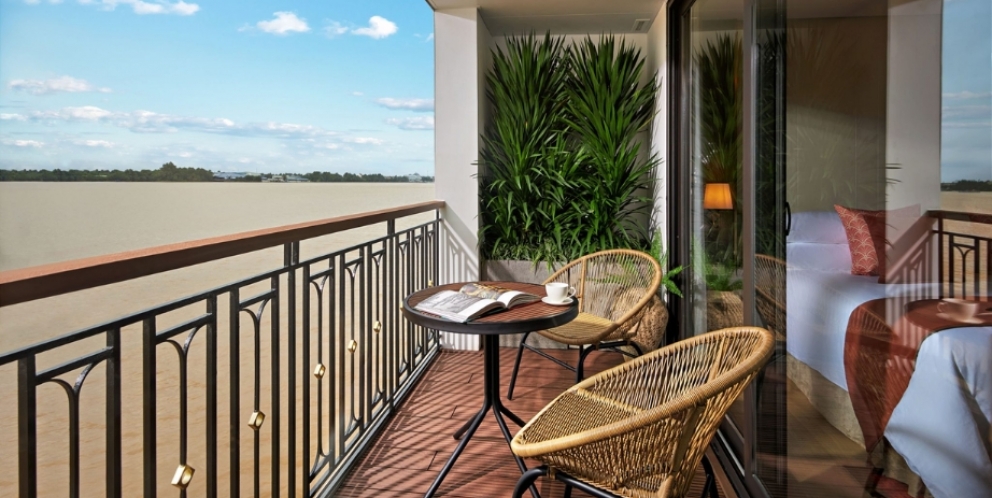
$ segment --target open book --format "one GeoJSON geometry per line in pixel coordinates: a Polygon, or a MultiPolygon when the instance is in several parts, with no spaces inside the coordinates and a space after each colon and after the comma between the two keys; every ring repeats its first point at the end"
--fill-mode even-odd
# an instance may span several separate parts
{"type": "Polygon", "coordinates": [[[540,297],[533,294],[487,285],[475,283],[465,284],[459,291],[445,290],[433,295],[416,305],[415,309],[436,315],[455,322],[464,323],[491,311],[508,309],[518,305],[538,301],[540,297]]]}

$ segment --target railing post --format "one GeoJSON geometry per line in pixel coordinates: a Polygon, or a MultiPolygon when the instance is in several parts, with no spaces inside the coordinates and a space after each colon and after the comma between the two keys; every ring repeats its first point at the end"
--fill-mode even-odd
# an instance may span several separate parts
{"type": "Polygon", "coordinates": [[[114,328],[107,333],[107,346],[110,350],[110,356],[107,360],[106,397],[107,395],[106,426],[107,437],[106,444],[106,497],[111,498],[120,498],[122,494],[121,484],[122,476],[122,448],[121,407],[122,403],[121,394],[121,333],[120,328],[114,328]]]}
{"type": "Polygon", "coordinates": [[[143,425],[144,467],[144,497],[153,497],[157,495],[156,469],[157,450],[156,429],[157,414],[156,405],[157,396],[155,379],[156,373],[156,331],[154,318],[148,318],[143,321],[143,344],[142,348],[143,360],[143,425]]]}
{"type": "Polygon", "coordinates": [[[36,435],[37,431],[36,378],[36,360],[34,355],[30,355],[18,361],[18,420],[19,472],[19,490],[21,498],[32,498],[37,496],[37,466],[36,435]]]}
{"type": "MultiPolygon", "coordinates": [[[[295,497],[296,477],[293,471],[296,467],[296,352],[296,266],[299,262],[299,241],[284,244],[284,267],[288,268],[287,277],[288,323],[288,349],[287,353],[288,391],[287,395],[289,399],[288,408],[288,466],[291,470],[288,475],[288,496],[295,497]]],[[[301,378],[301,382],[307,382],[307,373],[304,369],[301,378]]],[[[304,341],[308,340],[305,334],[304,341]]]]}

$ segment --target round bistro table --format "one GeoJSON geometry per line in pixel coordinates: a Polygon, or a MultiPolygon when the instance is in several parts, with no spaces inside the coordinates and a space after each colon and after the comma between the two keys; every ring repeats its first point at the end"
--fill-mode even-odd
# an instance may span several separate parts
{"type": "MultiPolygon", "coordinates": [[[[508,444],[512,441],[512,436],[503,417],[505,415],[517,424],[523,426],[525,422],[503,405],[499,396],[499,335],[525,333],[560,326],[572,321],[578,314],[578,307],[576,298],[570,305],[549,305],[540,301],[516,306],[512,309],[480,317],[467,323],[457,323],[415,309],[416,305],[425,299],[443,290],[459,290],[466,282],[428,288],[411,294],[403,302],[403,313],[407,320],[421,326],[446,332],[479,335],[483,338],[484,354],[484,400],[481,409],[453,436],[461,441],[427,492],[425,498],[432,497],[479,426],[487,412],[491,410],[508,444]]],[[[546,293],[543,285],[512,282],[480,282],[512,290],[518,290],[544,297],[546,293]]],[[[514,455],[517,464],[522,473],[527,470],[522,460],[514,455]]],[[[538,496],[532,486],[532,495],[538,496]]]]}

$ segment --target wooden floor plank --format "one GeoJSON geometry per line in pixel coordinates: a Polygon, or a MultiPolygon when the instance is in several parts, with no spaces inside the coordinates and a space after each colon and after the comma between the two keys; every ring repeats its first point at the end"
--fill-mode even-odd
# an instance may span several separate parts
{"type": "MultiPolygon", "coordinates": [[[[482,407],[482,358],[481,352],[444,352],[433,365],[338,492],[338,496],[349,498],[381,497],[390,498],[422,497],[459,443],[451,436],[482,407]]],[[[491,412],[486,417],[445,480],[437,496],[460,498],[508,497],[521,474],[491,412]]],[[[574,384],[574,373],[525,350],[513,400],[504,400],[517,349],[503,348],[500,353],[501,395],[506,406],[526,421],[564,390],[574,384]]],[[[587,360],[587,374],[591,375],[620,363],[621,355],[595,352],[587,360]]],[[[537,486],[543,498],[563,497],[564,488],[560,483],[541,479],[537,486]]],[[[574,350],[551,350],[548,354],[573,363],[578,352],[574,350]]],[[[511,435],[520,428],[507,419],[511,435]]],[[[693,486],[701,490],[702,470],[693,486]]],[[[573,492],[574,497],[586,496],[580,492],[573,492]]]]}

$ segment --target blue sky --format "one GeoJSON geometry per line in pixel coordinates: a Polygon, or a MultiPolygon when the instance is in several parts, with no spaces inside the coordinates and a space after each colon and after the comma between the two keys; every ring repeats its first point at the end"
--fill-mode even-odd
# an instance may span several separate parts
{"type": "Polygon", "coordinates": [[[433,14],[423,0],[300,1],[132,0],[0,0],[0,169],[81,169],[110,168],[153,169],[166,162],[220,171],[297,172],[324,171],[397,174],[433,174],[433,14]]]}
{"type": "Polygon", "coordinates": [[[992,0],[947,0],[944,5],[942,88],[942,127],[941,143],[942,181],[954,181],[962,179],[992,180],[992,0]]]}

